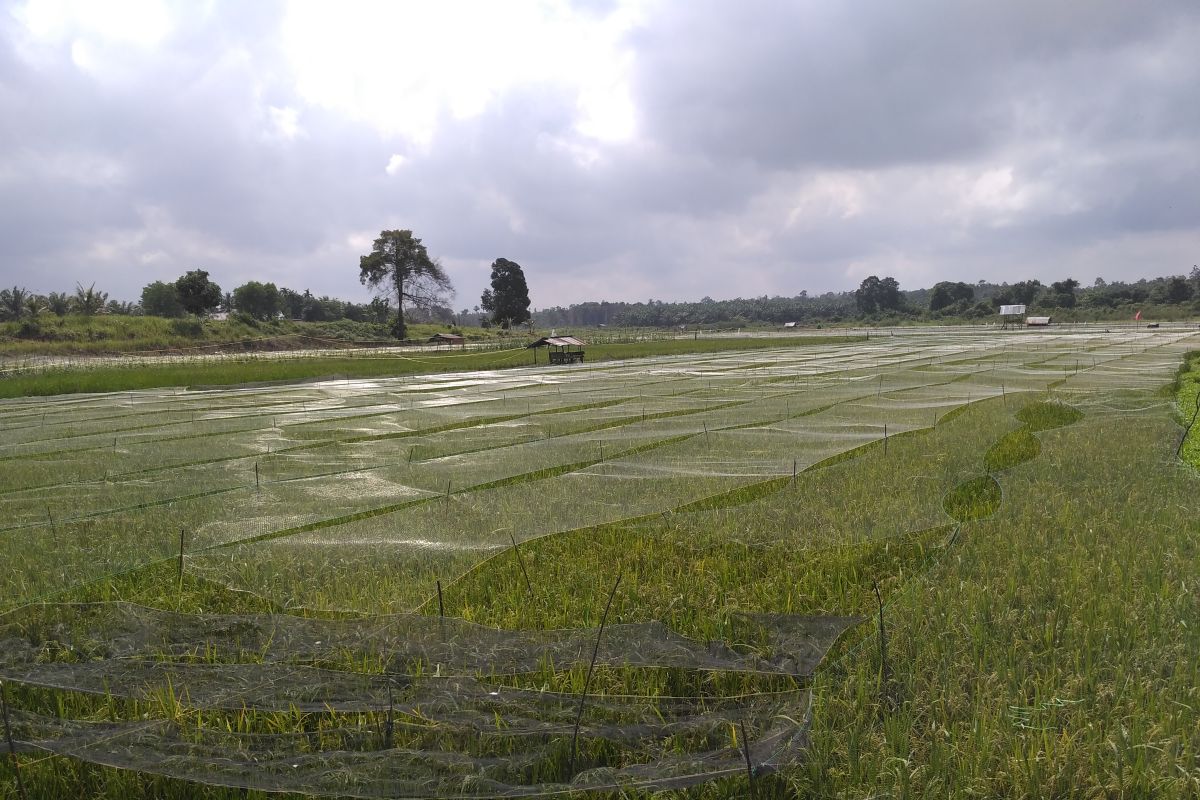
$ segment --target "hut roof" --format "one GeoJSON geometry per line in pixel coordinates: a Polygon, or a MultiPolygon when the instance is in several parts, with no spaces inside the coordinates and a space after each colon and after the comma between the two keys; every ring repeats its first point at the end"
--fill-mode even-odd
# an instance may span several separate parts
{"type": "Polygon", "coordinates": [[[544,337],[537,340],[528,345],[527,348],[532,348],[548,346],[556,346],[560,347],[573,346],[583,347],[586,343],[576,337],[568,336],[555,336],[551,337],[544,337]]]}

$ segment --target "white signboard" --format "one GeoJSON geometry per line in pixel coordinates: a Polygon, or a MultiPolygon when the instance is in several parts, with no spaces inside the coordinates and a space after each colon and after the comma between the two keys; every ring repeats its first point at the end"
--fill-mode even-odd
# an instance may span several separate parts
{"type": "Polygon", "coordinates": [[[1001,305],[999,313],[1004,316],[1011,315],[1022,315],[1026,313],[1026,305],[1001,305]]]}

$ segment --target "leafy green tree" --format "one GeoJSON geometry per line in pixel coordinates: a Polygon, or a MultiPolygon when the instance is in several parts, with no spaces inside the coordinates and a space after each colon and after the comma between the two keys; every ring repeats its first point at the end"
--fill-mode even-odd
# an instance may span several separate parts
{"type": "Polygon", "coordinates": [[[507,330],[511,325],[524,323],[532,318],[529,311],[530,302],[527,283],[521,265],[503,258],[497,258],[491,267],[491,287],[483,292],[480,306],[492,316],[492,320],[507,330]]]}
{"type": "Polygon", "coordinates": [[[141,297],[141,305],[144,314],[151,316],[170,318],[182,317],[185,312],[175,284],[156,281],[142,288],[141,297]]]}
{"type": "Polygon", "coordinates": [[[879,312],[900,310],[903,302],[898,283],[893,277],[886,277],[882,279],[872,275],[862,281],[858,290],[855,291],[855,302],[857,307],[862,313],[871,314],[879,312]]]}
{"type": "Polygon", "coordinates": [[[304,295],[305,303],[302,313],[302,320],[311,322],[332,321],[344,318],[344,302],[327,296],[315,297],[307,289],[304,295]]]}
{"type": "Polygon", "coordinates": [[[374,242],[372,252],[360,258],[360,282],[390,297],[394,296],[397,302],[397,314],[391,333],[400,340],[406,337],[405,311],[406,305],[419,308],[426,308],[445,303],[454,293],[450,279],[438,262],[430,257],[420,239],[413,237],[411,230],[384,230],[374,242]]]}
{"type": "Polygon", "coordinates": [[[189,271],[175,282],[180,302],[186,312],[198,316],[204,316],[219,307],[223,296],[219,285],[209,279],[209,273],[204,270],[197,269],[189,271]]]}
{"type": "Polygon", "coordinates": [[[1191,299],[1193,295],[1193,289],[1188,280],[1182,276],[1171,276],[1167,281],[1165,292],[1165,297],[1168,302],[1175,303],[1182,303],[1191,299]]]}
{"type": "Polygon", "coordinates": [[[378,324],[382,324],[386,323],[390,313],[389,305],[386,298],[375,297],[371,302],[366,305],[368,319],[378,324]]]}
{"type": "Polygon", "coordinates": [[[1059,308],[1074,308],[1078,302],[1074,291],[1080,286],[1077,280],[1069,278],[1065,280],[1052,283],[1048,291],[1046,301],[1050,305],[1059,308]]]}
{"type": "Polygon", "coordinates": [[[307,290],[303,294],[288,288],[284,287],[279,289],[281,310],[286,319],[297,320],[303,318],[303,314],[306,296],[311,296],[307,290]]]}
{"type": "Polygon", "coordinates": [[[974,301],[975,293],[974,288],[968,284],[961,282],[951,282],[946,281],[935,284],[930,293],[929,307],[931,311],[939,311],[957,303],[961,302],[965,305],[974,301]]]}
{"type": "Polygon", "coordinates": [[[1034,279],[1014,283],[1011,288],[1012,298],[1015,304],[1031,305],[1042,288],[1042,283],[1038,280],[1034,279]]]}
{"type": "Polygon", "coordinates": [[[281,309],[281,299],[279,289],[272,283],[263,283],[255,281],[251,281],[234,289],[231,298],[231,308],[259,320],[267,320],[274,319],[279,313],[281,309]]]}
{"type": "Polygon", "coordinates": [[[75,312],[85,316],[91,316],[102,313],[105,309],[109,293],[95,290],[94,283],[85,289],[82,285],[77,283],[75,294],[72,301],[72,307],[75,312]]]}

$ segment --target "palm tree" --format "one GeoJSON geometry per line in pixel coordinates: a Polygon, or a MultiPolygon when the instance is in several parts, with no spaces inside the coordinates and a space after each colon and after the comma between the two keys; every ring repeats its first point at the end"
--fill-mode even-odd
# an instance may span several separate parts
{"type": "Polygon", "coordinates": [[[108,296],[105,292],[96,291],[93,284],[85,289],[77,282],[73,305],[77,312],[86,316],[91,316],[104,311],[108,296]]]}
{"type": "Polygon", "coordinates": [[[116,315],[129,316],[135,314],[136,305],[132,302],[115,300],[111,300],[107,302],[105,313],[112,315],[116,315]]]}
{"type": "Polygon", "coordinates": [[[62,317],[69,313],[71,306],[71,297],[64,292],[51,292],[46,299],[46,307],[57,316],[62,317]]]}
{"type": "Polygon", "coordinates": [[[26,301],[30,293],[25,289],[15,286],[11,289],[0,290],[0,314],[6,319],[18,319],[24,314],[26,307],[26,301]]]}
{"type": "Polygon", "coordinates": [[[25,303],[26,310],[29,316],[36,319],[42,311],[46,308],[45,298],[31,293],[27,297],[25,303]]]}

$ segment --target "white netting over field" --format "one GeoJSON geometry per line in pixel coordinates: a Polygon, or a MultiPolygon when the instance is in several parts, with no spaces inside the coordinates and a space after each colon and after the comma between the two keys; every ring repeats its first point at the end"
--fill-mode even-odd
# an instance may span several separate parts
{"type": "Polygon", "coordinates": [[[1195,341],[1185,332],[905,334],[861,342],[461,375],[201,391],[169,390],[0,402],[0,678],[23,689],[11,726],[22,748],[221,786],[359,797],[533,796],[602,788],[667,789],[799,764],[807,738],[810,678],[839,636],[861,619],[851,613],[754,613],[718,607],[719,622],[675,616],[599,627],[601,603],[569,630],[501,630],[435,614],[443,591],[478,578],[490,563],[518,563],[531,596],[550,560],[527,566],[520,552],[541,542],[618,535],[677,548],[783,548],[798,559],[906,542],[928,556],[971,511],[955,493],[965,485],[996,486],[990,473],[1007,469],[1006,487],[1034,479],[996,447],[1033,440],[1020,415],[1031,404],[1052,415],[1068,405],[1092,416],[1163,413],[1155,395],[1195,341]],[[69,593],[140,569],[177,567],[181,575],[219,592],[245,593],[275,613],[176,613],[123,602],[68,603],[69,593]],[[644,695],[589,691],[593,667],[612,675],[669,675],[644,695]],[[70,695],[70,714],[53,699],[70,695]]]}

